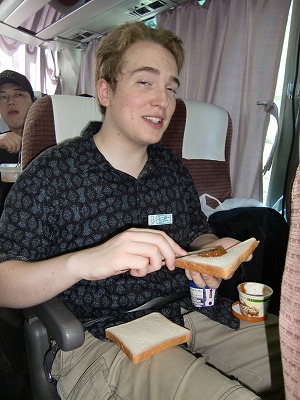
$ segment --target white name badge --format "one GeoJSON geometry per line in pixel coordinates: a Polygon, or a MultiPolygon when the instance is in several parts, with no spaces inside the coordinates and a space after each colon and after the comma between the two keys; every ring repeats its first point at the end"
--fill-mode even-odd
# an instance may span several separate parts
{"type": "Polygon", "coordinates": [[[158,214],[156,215],[149,215],[148,218],[148,225],[151,226],[163,225],[168,224],[172,224],[173,222],[173,215],[171,214],[158,214]]]}

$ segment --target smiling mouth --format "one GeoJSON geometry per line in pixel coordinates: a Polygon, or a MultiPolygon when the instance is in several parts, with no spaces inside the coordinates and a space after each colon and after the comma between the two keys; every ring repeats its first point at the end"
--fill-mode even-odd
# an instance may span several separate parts
{"type": "Polygon", "coordinates": [[[162,119],[157,117],[143,117],[148,120],[149,120],[154,123],[157,123],[162,122],[162,119]]]}

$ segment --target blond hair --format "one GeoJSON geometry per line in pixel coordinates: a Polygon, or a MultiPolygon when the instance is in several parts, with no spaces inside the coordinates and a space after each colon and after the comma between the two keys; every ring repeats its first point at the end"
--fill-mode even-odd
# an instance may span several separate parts
{"type": "MultiPolygon", "coordinates": [[[[149,41],[159,44],[171,52],[174,58],[178,69],[178,74],[180,71],[184,61],[184,51],[181,39],[168,30],[162,29],[154,29],[147,26],[142,22],[128,22],[114,29],[105,36],[100,42],[96,52],[95,61],[95,84],[101,78],[105,79],[111,86],[113,91],[115,90],[118,78],[121,72],[123,65],[125,52],[134,44],[140,41],[149,41]]],[[[105,115],[105,107],[100,104],[101,111],[105,115]]]]}

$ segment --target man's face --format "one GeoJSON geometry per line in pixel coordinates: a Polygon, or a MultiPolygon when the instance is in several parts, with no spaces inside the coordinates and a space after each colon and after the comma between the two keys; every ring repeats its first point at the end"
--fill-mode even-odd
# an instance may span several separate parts
{"type": "Polygon", "coordinates": [[[16,84],[12,83],[8,83],[0,86],[0,112],[1,116],[6,123],[12,131],[22,129],[24,124],[27,113],[30,107],[33,103],[29,92],[25,91],[22,87],[16,84]]]}
{"type": "Polygon", "coordinates": [[[108,120],[111,128],[117,132],[119,139],[138,146],[156,143],[160,140],[169,123],[175,109],[176,103],[176,91],[179,85],[177,65],[173,56],[169,51],[160,45],[149,41],[141,41],[131,46],[124,55],[124,60],[122,72],[119,78],[114,93],[110,87],[106,107],[106,113],[105,120],[108,120]]]}

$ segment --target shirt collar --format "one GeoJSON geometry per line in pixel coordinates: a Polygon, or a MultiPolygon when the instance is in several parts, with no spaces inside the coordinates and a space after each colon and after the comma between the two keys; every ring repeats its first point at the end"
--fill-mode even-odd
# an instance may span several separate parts
{"type": "MultiPolygon", "coordinates": [[[[80,151],[92,153],[87,166],[87,170],[99,168],[99,164],[105,162],[109,164],[97,147],[94,141],[93,137],[101,128],[103,122],[95,121],[91,121],[81,135],[83,139],[80,151]]],[[[148,160],[144,168],[139,177],[140,178],[150,173],[154,170],[157,165],[160,165],[160,157],[157,156],[157,144],[149,145],[147,150],[148,152],[148,160]]]]}

